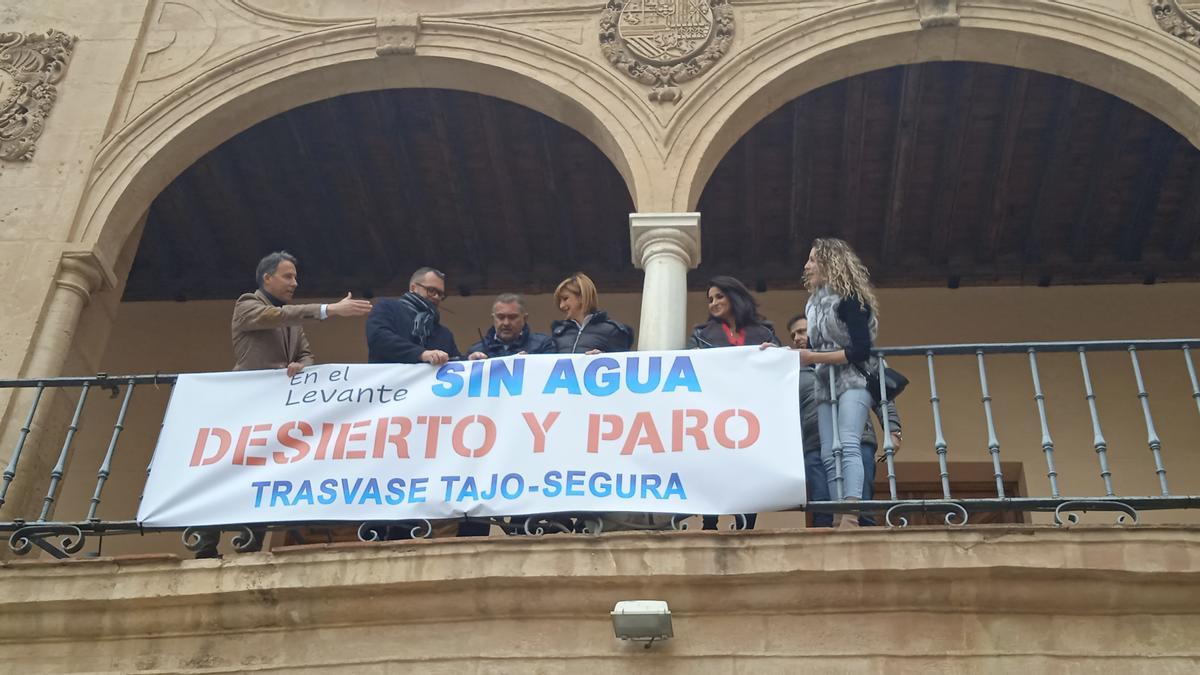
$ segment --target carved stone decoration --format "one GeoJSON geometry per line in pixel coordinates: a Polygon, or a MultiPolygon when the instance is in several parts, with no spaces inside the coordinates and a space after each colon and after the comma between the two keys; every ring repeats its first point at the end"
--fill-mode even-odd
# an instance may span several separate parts
{"type": "Polygon", "coordinates": [[[927,28],[945,26],[957,26],[961,20],[958,10],[958,0],[917,0],[918,10],[922,28],[927,28]]]}
{"type": "Polygon", "coordinates": [[[1200,2],[1179,2],[1179,0],[1151,0],[1151,6],[1154,17],[1162,28],[1169,33],[1186,41],[1195,46],[1200,47],[1200,2]]]}
{"type": "Polygon", "coordinates": [[[420,14],[413,12],[405,12],[400,14],[390,15],[381,15],[377,17],[376,24],[378,32],[378,44],[376,50],[377,56],[402,55],[408,55],[415,54],[417,38],[421,28],[420,14]]]}
{"type": "Polygon", "coordinates": [[[710,68],[728,51],[734,34],[734,15],[729,0],[609,0],[601,16],[599,37],[602,53],[614,66],[637,81],[652,86],[648,99],[657,102],[678,102],[681,96],[678,84],[697,77],[710,68]]]}
{"type": "Polygon", "coordinates": [[[34,153],[36,143],[43,129],[45,119],[57,97],[56,83],[62,78],[70,58],[76,38],[53,29],[44,34],[27,34],[15,32],[0,32],[0,159],[13,161],[30,160],[34,153]]]}

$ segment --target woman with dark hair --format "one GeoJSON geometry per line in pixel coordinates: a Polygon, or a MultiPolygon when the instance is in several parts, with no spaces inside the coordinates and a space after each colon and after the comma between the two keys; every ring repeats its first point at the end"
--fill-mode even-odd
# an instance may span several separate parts
{"type": "Polygon", "coordinates": [[[709,318],[706,322],[695,326],[689,342],[689,348],[706,348],[765,344],[781,345],[772,325],[759,314],[757,302],[742,282],[732,276],[718,276],[711,279],[707,295],[709,318]]]}
{"type": "MultiPolygon", "coordinates": [[[[780,346],[780,342],[773,329],[773,325],[759,314],[757,302],[742,282],[732,276],[717,276],[710,280],[707,295],[709,318],[706,322],[695,326],[689,341],[689,348],[700,349],[749,345],[770,346],[780,346]]],[[[718,517],[714,515],[704,515],[703,520],[703,530],[716,530],[718,517]]],[[[756,514],[743,514],[746,529],[753,529],[756,522],[756,514]]]]}
{"type": "Polygon", "coordinates": [[[555,302],[564,315],[564,319],[551,322],[551,336],[554,343],[554,352],[568,354],[579,353],[592,354],[631,351],[633,342],[633,329],[627,325],[609,318],[607,313],[598,308],[598,293],[592,280],[580,271],[559,283],[555,291],[555,302]]]}

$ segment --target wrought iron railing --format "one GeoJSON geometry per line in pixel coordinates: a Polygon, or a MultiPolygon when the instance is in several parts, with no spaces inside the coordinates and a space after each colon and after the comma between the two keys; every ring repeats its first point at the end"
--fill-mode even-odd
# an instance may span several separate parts
{"type": "MultiPolygon", "coordinates": [[[[882,444],[888,489],[886,498],[861,501],[832,500],[808,502],[806,510],[825,513],[883,513],[886,526],[905,527],[911,513],[936,513],[948,526],[967,526],[971,514],[1001,511],[1053,513],[1053,522],[1061,526],[1077,522],[1079,511],[1118,511],[1118,523],[1137,524],[1141,510],[1200,508],[1200,496],[1169,492],[1163,444],[1156,429],[1139,354],[1152,351],[1177,351],[1190,382],[1191,396],[1200,415],[1200,385],[1191,350],[1200,345],[1197,339],[1016,343],[878,348],[882,404],[888,403],[883,381],[884,359],[923,359],[928,378],[933,444],[942,495],[934,499],[902,498],[898,489],[896,454],[887,415],[882,415],[882,444]],[[1107,441],[1103,432],[1088,355],[1105,352],[1128,352],[1159,494],[1140,496],[1116,494],[1107,441]],[[1001,462],[1001,444],[987,372],[987,356],[1027,354],[1033,404],[1038,416],[1049,495],[1032,497],[1007,494],[1001,462]],[[944,429],[943,405],[938,392],[937,359],[975,357],[988,452],[995,480],[995,497],[956,497],[950,474],[950,448],[944,429]],[[1096,492],[1063,495],[1039,363],[1039,355],[1077,355],[1082,398],[1086,401],[1097,471],[1096,492]]],[[[0,390],[33,389],[31,400],[0,481],[0,507],[4,507],[11,486],[21,475],[21,464],[46,390],[78,390],[78,396],[39,508],[34,501],[27,516],[0,521],[0,533],[7,535],[10,550],[21,556],[37,548],[61,559],[82,551],[87,538],[178,530],[183,528],[145,528],[135,520],[105,520],[98,515],[136,388],[173,386],[176,375],[103,376],[0,380],[0,390]],[[57,518],[56,507],[88,396],[98,388],[121,400],[84,516],[75,520],[57,518]]],[[[614,520],[612,515],[551,514],[505,518],[464,518],[497,527],[509,534],[538,535],[550,532],[600,533],[605,529],[688,529],[692,515],[660,516],[656,519],[614,520]]],[[[184,545],[195,551],[201,546],[201,530],[234,532],[233,548],[240,551],[257,550],[265,530],[294,528],[297,524],[249,523],[225,526],[183,529],[184,545]]],[[[430,536],[435,526],[426,520],[345,524],[357,526],[357,537],[363,541],[430,536]]],[[[736,514],[733,529],[745,528],[745,518],[736,514]]],[[[1200,438],[1200,416],[1188,438],[1200,438]]],[[[833,453],[840,460],[840,441],[834,436],[833,453]]]]}

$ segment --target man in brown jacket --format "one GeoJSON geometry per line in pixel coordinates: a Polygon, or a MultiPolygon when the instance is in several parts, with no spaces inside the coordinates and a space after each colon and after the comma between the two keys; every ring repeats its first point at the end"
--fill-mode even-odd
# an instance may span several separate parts
{"type": "MultiPolygon", "coordinates": [[[[232,320],[232,339],[235,358],[234,371],[286,368],[288,376],[292,377],[315,361],[301,323],[310,320],[323,320],[331,316],[348,317],[369,315],[371,308],[370,301],[353,299],[350,293],[337,303],[291,305],[298,284],[296,258],[284,250],[266,255],[258,264],[256,274],[259,288],[256,292],[243,294],[236,300],[232,320]]],[[[218,558],[219,530],[199,530],[195,558],[218,558]]],[[[255,527],[250,529],[255,540],[246,551],[260,551],[267,528],[255,527]]]]}
{"type": "Polygon", "coordinates": [[[259,262],[256,272],[259,288],[256,292],[243,294],[236,302],[232,319],[232,339],[235,358],[234,371],[286,368],[289,378],[313,363],[313,355],[302,325],[303,321],[324,320],[329,317],[351,317],[368,315],[372,307],[369,301],[352,299],[350,292],[340,302],[329,304],[290,304],[298,284],[296,258],[284,251],[268,254],[259,262]]]}

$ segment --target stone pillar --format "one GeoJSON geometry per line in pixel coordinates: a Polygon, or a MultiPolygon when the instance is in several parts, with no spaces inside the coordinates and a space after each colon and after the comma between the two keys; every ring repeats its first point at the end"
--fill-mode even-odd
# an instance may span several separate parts
{"type": "MultiPolygon", "coordinates": [[[[54,286],[22,377],[31,378],[60,376],[70,352],[83,311],[95,292],[111,284],[111,275],[102,263],[89,252],[69,252],[64,254],[54,281],[54,286]]],[[[0,520],[35,517],[37,513],[31,513],[31,502],[39,496],[39,489],[44,486],[65,432],[65,426],[54,423],[60,392],[48,388],[41,400],[12,483],[0,511],[0,520]]],[[[3,427],[0,461],[0,470],[6,468],[34,397],[34,389],[22,389],[16,393],[3,427]]]]}
{"type": "Polygon", "coordinates": [[[635,267],[645,270],[638,341],[640,350],[679,349],[685,345],[687,332],[686,319],[687,272],[700,263],[700,213],[631,213],[630,218],[631,248],[635,267]]]}

